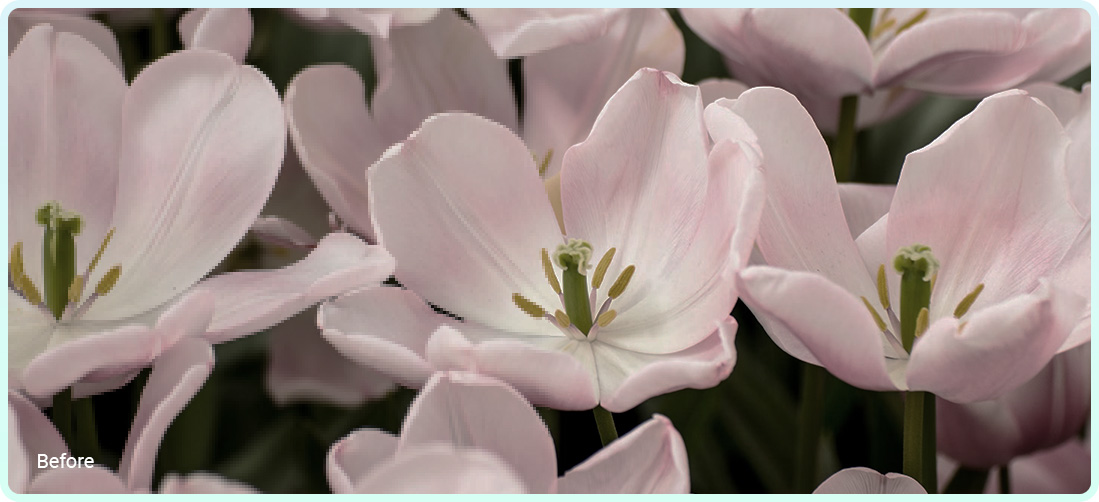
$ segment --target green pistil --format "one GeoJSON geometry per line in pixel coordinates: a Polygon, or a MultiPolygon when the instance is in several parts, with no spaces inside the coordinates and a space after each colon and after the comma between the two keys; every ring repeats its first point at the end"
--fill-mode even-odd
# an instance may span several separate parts
{"type": "Polygon", "coordinates": [[[900,302],[900,316],[901,340],[905,350],[911,353],[917,330],[917,320],[921,309],[929,308],[931,289],[931,279],[939,268],[939,263],[934,257],[929,247],[919,244],[899,249],[894,261],[894,267],[901,275],[900,302]]]}
{"type": "Polygon", "coordinates": [[[78,215],[64,210],[57,202],[51,202],[43,205],[36,213],[36,221],[44,227],[43,253],[44,291],[46,304],[55,318],[60,319],[69,301],[69,289],[76,275],[76,251],[75,236],[79,234],[82,228],[82,221],[78,215]]]}
{"type": "Polygon", "coordinates": [[[564,270],[562,277],[562,287],[566,312],[572,323],[583,333],[587,335],[592,327],[591,308],[589,302],[587,280],[585,276],[581,274],[577,265],[570,263],[564,270]]]}
{"type": "Polygon", "coordinates": [[[849,16],[856,24],[865,37],[869,38],[871,26],[873,19],[873,8],[849,8],[849,16]]]}

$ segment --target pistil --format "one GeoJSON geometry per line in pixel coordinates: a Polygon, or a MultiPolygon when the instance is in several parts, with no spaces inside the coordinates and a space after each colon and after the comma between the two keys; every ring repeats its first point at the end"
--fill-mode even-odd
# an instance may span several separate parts
{"type": "Polygon", "coordinates": [[[78,215],[64,210],[57,202],[50,202],[43,205],[36,213],[36,221],[44,227],[43,246],[42,245],[45,301],[54,318],[60,319],[69,301],[69,289],[76,275],[76,250],[75,237],[82,229],[82,221],[78,215]]]}

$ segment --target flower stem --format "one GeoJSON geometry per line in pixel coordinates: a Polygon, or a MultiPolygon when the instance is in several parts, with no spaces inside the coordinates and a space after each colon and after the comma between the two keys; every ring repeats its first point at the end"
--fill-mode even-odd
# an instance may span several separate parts
{"type": "Polygon", "coordinates": [[[91,457],[95,459],[101,458],[94,412],[94,408],[91,396],[83,399],[75,400],[72,406],[76,423],[75,436],[75,450],[78,455],[91,457]]]}
{"type": "Polygon", "coordinates": [[[929,392],[917,391],[908,391],[905,396],[905,406],[903,432],[903,473],[918,481],[930,493],[937,493],[935,396],[929,392]]]}
{"type": "Polygon", "coordinates": [[[837,182],[846,182],[852,180],[852,162],[856,133],[856,123],[858,104],[858,95],[849,95],[842,98],[840,105],[840,112],[836,140],[832,150],[832,161],[837,182]]]}
{"type": "Polygon", "coordinates": [[[164,9],[160,8],[154,8],[152,15],[151,52],[153,61],[157,60],[168,53],[170,41],[169,40],[170,35],[169,31],[168,22],[164,9]]]}
{"type": "Polygon", "coordinates": [[[869,38],[873,16],[874,8],[851,8],[849,11],[849,16],[856,24],[865,37],[869,38]]]}
{"type": "Polygon", "coordinates": [[[618,434],[613,419],[613,414],[601,406],[596,406],[593,410],[596,423],[603,446],[607,445],[618,438],[618,434]]]}
{"type": "Polygon", "coordinates": [[[823,368],[809,363],[803,363],[802,371],[801,401],[799,411],[794,472],[794,493],[811,493],[818,485],[816,477],[817,469],[818,449],[822,428],[824,398],[825,372],[823,368]]]}
{"type": "Polygon", "coordinates": [[[999,475],[999,486],[1001,494],[1008,494],[1012,493],[1010,486],[1010,478],[1009,469],[1006,464],[998,467],[999,475]]]}
{"type": "Polygon", "coordinates": [[[970,468],[963,466],[959,466],[955,473],[945,488],[944,493],[953,494],[976,494],[983,493],[990,471],[989,469],[970,468]]]}
{"type": "Polygon", "coordinates": [[[67,388],[54,395],[51,410],[51,416],[54,423],[66,444],[67,445],[73,445],[71,389],[67,388]]]}

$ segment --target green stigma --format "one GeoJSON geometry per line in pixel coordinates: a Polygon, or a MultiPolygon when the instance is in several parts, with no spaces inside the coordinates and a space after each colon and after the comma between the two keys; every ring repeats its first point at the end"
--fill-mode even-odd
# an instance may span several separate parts
{"type": "Polygon", "coordinates": [[[69,290],[76,276],[76,251],[75,236],[81,232],[83,223],[79,215],[63,209],[58,202],[49,202],[40,207],[36,213],[36,221],[44,227],[43,244],[42,248],[43,258],[44,288],[46,306],[56,319],[60,319],[69,301],[69,290]]]}
{"type": "Polygon", "coordinates": [[[559,245],[553,253],[553,260],[556,265],[563,269],[567,270],[571,267],[574,268],[582,274],[586,274],[592,255],[592,245],[585,241],[578,239],[569,239],[568,243],[559,245]]]}

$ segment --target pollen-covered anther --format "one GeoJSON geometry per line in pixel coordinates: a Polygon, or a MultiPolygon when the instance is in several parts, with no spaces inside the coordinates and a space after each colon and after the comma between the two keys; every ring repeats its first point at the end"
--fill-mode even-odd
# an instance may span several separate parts
{"type": "Polygon", "coordinates": [[[77,275],[74,279],[70,286],[68,293],[68,299],[71,305],[72,304],[79,301],[82,295],[84,286],[86,281],[84,276],[77,275]]]}
{"type": "Polygon", "coordinates": [[[593,289],[597,289],[601,286],[606,274],[616,252],[616,248],[611,247],[600,260],[595,269],[592,276],[591,283],[593,289]]]}
{"type": "Polygon", "coordinates": [[[598,316],[596,323],[599,327],[605,327],[611,323],[617,316],[617,312],[614,310],[609,310],[598,316]]]}
{"type": "Polygon", "coordinates": [[[568,315],[564,311],[557,309],[554,314],[555,319],[561,328],[567,328],[571,325],[571,321],[568,315]]]}
{"type": "Polygon", "coordinates": [[[965,315],[975,302],[983,290],[985,284],[981,283],[971,292],[961,300],[954,310],[953,315],[956,318],[960,318],[965,315]]]}
{"type": "Polygon", "coordinates": [[[100,280],[95,289],[95,293],[100,296],[106,295],[116,285],[121,273],[121,265],[114,265],[100,280]]]}
{"type": "Polygon", "coordinates": [[[926,307],[921,309],[917,317],[915,327],[915,336],[918,337],[922,335],[927,330],[929,322],[929,311],[926,307]]]}
{"type": "Polygon", "coordinates": [[[635,271],[635,265],[628,265],[619,275],[608,291],[608,296],[613,299],[616,299],[624,293],[630,282],[635,271]]]}
{"type": "Polygon", "coordinates": [[[111,228],[105,236],[97,252],[90,263],[86,271],[85,276],[90,275],[100,260],[106,248],[113,236],[115,229],[111,228]]]}
{"type": "Polygon", "coordinates": [[[885,323],[866,297],[862,296],[861,298],[864,304],[872,316],[874,320],[880,331],[887,332],[887,327],[885,323]]]}
{"type": "Polygon", "coordinates": [[[884,264],[880,264],[877,275],[877,290],[879,298],[879,301],[883,308],[887,310],[890,308],[890,303],[886,273],[884,264]]]}
{"type": "Polygon", "coordinates": [[[554,270],[547,250],[544,247],[541,252],[541,259],[545,275],[552,288],[556,294],[561,295],[562,291],[560,284],[554,270]]]}
{"type": "Polygon", "coordinates": [[[546,314],[545,309],[536,303],[528,299],[517,293],[513,293],[512,298],[515,305],[521,310],[530,316],[537,319],[542,319],[546,314]]]}
{"type": "Polygon", "coordinates": [[[11,249],[9,264],[9,281],[14,288],[30,303],[36,305],[42,305],[42,296],[38,289],[30,278],[25,273],[22,251],[22,242],[17,242],[11,249]]]}

